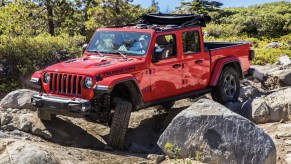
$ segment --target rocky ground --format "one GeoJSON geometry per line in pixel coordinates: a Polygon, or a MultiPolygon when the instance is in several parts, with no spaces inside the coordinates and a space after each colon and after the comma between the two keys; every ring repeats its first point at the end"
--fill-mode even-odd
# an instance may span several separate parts
{"type": "MultiPolygon", "coordinates": [[[[157,144],[157,142],[160,136],[175,116],[198,99],[185,99],[176,102],[175,106],[168,112],[154,108],[149,108],[132,113],[125,145],[126,149],[122,151],[118,151],[106,146],[105,141],[109,131],[108,127],[82,119],[59,116],[52,122],[40,121],[37,116],[35,109],[24,104],[10,108],[4,105],[5,107],[0,107],[0,163],[156,163],[161,162],[165,164],[170,163],[200,163],[192,159],[170,159],[163,155],[162,151],[157,144]]],[[[291,67],[283,64],[276,65],[256,66],[257,71],[254,78],[242,81],[240,101],[235,103],[230,103],[225,106],[256,123],[258,127],[262,128],[273,140],[276,146],[277,156],[277,163],[291,163],[291,120],[289,122],[291,97],[291,88],[289,83],[291,82],[291,67]]],[[[202,97],[211,99],[212,98],[208,95],[202,97]]]]}
{"type": "Polygon", "coordinates": [[[109,131],[108,127],[81,119],[59,116],[52,122],[40,121],[35,111],[24,109],[19,110],[10,108],[6,109],[2,108],[0,110],[2,117],[1,121],[0,140],[0,163],[48,163],[156,163],[156,160],[165,156],[150,155],[148,158],[148,154],[162,154],[156,143],[165,126],[170,123],[173,117],[192,103],[187,100],[180,100],[175,106],[170,113],[163,113],[154,108],[149,108],[132,113],[127,137],[126,150],[122,151],[113,150],[105,145],[105,141],[109,131]]]}

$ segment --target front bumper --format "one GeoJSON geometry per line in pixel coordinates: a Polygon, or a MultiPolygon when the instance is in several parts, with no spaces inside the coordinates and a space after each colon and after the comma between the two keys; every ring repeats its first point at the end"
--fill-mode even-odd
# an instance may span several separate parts
{"type": "Polygon", "coordinates": [[[52,96],[47,94],[43,94],[41,95],[33,95],[31,101],[33,105],[39,108],[39,110],[44,110],[49,113],[60,115],[64,115],[76,117],[82,117],[89,114],[91,110],[91,102],[88,100],[77,98],[73,99],[60,97],[52,96]]]}

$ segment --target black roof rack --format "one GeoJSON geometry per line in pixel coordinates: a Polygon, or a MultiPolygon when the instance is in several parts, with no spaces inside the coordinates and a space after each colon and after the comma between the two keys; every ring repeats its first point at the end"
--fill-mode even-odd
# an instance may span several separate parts
{"type": "Polygon", "coordinates": [[[153,13],[151,14],[144,14],[140,19],[140,23],[151,25],[175,25],[183,27],[184,26],[194,25],[199,26],[205,27],[207,23],[211,21],[211,17],[207,15],[199,14],[171,14],[153,13]]]}
{"type": "Polygon", "coordinates": [[[206,23],[210,22],[211,21],[211,17],[207,15],[201,14],[170,14],[156,13],[153,13],[149,14],[145,14],[138,18],[127,23],[126,25],[112,26],[110,27],[119,27],[132,26],[136,26],[139,28],[149,28],[158,30],[167,30],[168,29],[179,28],[197,26],[206,27],[206,23]],[[155,26],[166,26],[166,28],[165,29],[161,29],[155,26]]]}

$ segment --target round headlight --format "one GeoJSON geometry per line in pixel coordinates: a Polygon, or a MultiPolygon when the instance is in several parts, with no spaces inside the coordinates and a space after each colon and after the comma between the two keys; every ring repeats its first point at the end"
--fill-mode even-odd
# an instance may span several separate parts
{"type": "Polygon", "coordinates": [[[50,80],[50,76],[49,73],[45,73],[44,75],[43,82],[46,84],[48,84],[50,80]]]}
{"type": "Polygon", "coordinates": [[[87,88],[91,88],[93,84],[93,82],[92,78],[88,77],[86,77],[84,83],[86,87],[87,88]]]}

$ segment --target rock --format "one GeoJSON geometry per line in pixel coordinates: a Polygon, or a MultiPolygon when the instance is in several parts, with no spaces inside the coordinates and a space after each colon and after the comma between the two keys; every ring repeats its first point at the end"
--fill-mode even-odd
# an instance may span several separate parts
{"type": "Polygon", "coordinates": [[[291,146],[291,140],[287,140],[286,142],[285,140],[285,145],[287,146],[291,146]]]}
{"type": "Polygon", "coordinates": [[[291,151],[287,151],[286,156],[286,160],[287,164],[290,164],[291,162],[291,151]]]}
{"type": "Polygon", "coordinates": [[[276,122],[283,121],[287,121],[288,119],[288,110],[290,110],[291,98],[290,100],[291,94],[291,88],[286,88],[288,89],[283,89],[272,93],[266,96],[248,100],[242,106],[242,111],[247,114],[243,115],[246,117],[252,120],[253,122],[258,123],[276,122]]]}
{"type": "Polygon", "coordinates": [[[16,113],[20,110],[18,109],[14,109],[10,112],[15,113],[16,113]]]}
{"type": "Polygon", "coordinates": [[[20,136],[24,133],[20,131],[16,129],[17,130],[14,130],[10,133],[13,135],[20,136]]]}
{"type": "Polygon", "coordinates": [[[284,66],[286,66],[291,65],[291,61],[289,57],[286,55],[284,56],[282,56],[277,59],[280,64],[284,66]]]}
{"type": "Polygon", "coordinates": [[[277,129],[278,133],[275,135],[279,138],[287,138],[287,139],[291,137],[291,129],[290,131],[291,127],[291,124],[289,123],[285,124],[279,124],[278,127],[278,131],[277,129]]]}
{"type": "Polygon", "coordinates": [[[0,139],[3,138],[5,138],[9,136],[0,130],[0,139]]]}
{"type": "Polygon", "coordinates": [[[269,73],[270,76],[274,78],[277,78],[280,83],[280,86],[291,86],[291,68],[289,68],[287,69],[280,70],[274,71],[269,73]]]}
{"type": "Polygon", "coordinates": [[[237,101],[239,102],[229,102],[225,104],[225,108],[226,107],[232,111],[237,113],[241,110],[241,106],[242,106],[241,102],[237,101]]]}
{"type": "Polygon", "coordinates": [[[283,44],[278,42],[272,42],[268,44],[264,47],[267,48],[278,48],[282,46],[283,46],[283,44]]]}
{"type": "Polygon", "coordinates": [[[238,96],[244,100],[242,101],[245,101],[251,98],[260,97],[262,95],[264,95],[264,93],[260,91],[260,90],[253,86],[249,84],[250,85],[244,86],[242,86],[240,90],[240,96],[238,96]]]}
{"type": "Polygon", "coordinates": [[[271,121],[270,109],[266,102],[265,102],[263,98],[258,98],[254,99],[250,99],[245,102],[242,106],[242,111],[241,115],[247,118],[256,123],[266,123],[271,121]]]}
{"type": "Polygon", "coordinates": [[[160,163],[165,160],[165,156],[164,155],[152,154],[148,154],[147,159],[155,161],[156,164],[160,163]]]}
{"type": "Polygon", "coordinates": [[[52,138],[52,134],[46,129],[37,127],[32,127],[32,134],[42,137],[45,139],[51,139],[52,138]]]}
{"type": "Polygon", "coordinates": [[[209,163],[249,163],[250,161],[253,163],[276,163],[276,149],[274,143],[269,135],[250,121],[219,104],[210,100],[202,99],[177,115],[172,121],[160,137],[158,143],[161,149],[171,157],[175,157],[188,158],[186,157],[199,158],[202,162],[209,163]]]}
{"type": "Polygon", "coordinates": [[[265,77],[265,73],[264,75],[263,71],[259,70],[255,68],[255,70],[253,74],[253,77],[261,81],[264,81],[265,77]]]}
{"type": "Polygon", "coordinates": [[[12,119],[12,116],[7,113],[2,113],[1,118],[1,124],[0,125],[3,126],[9,124],[12,119]]]}
{"type": "Polygon", "coordinates": [[[9,108],[5,110],[8,112],[9,114],[12,110],[12,108],[9,108]]]}
{"type": "Polygon", "coordinates": [[[36,109],[31,103],[31,99],[32,95],[37,94],[37,93],[38,92],[27,89],[20,89],[9,93],[1,100],[0,105],[1,107],[6,108],[16,108],[20,109],[24,108],[33,109],[35,110],[36,109]]]}
{"type": "Polygon", "coordinates": [[[5,150],[6,151],[0,151],[1,152],[0,157],[0,163],[48,163],[58,163],[58,162],[52,154],[52,153],[49,152],[44,150],[40,147],[32,144],[24,143],[21,141],[16,141],[14,142],[3,146],[5,150]]]}
{"type": "Polygon", "coordinates": [[[23,114],[19,115],[19,129],[25,132],[31,132],[32,130],[32,121],[31,121],[33,118],[33,114],[29,113],[30,114],[23,114]]]}

